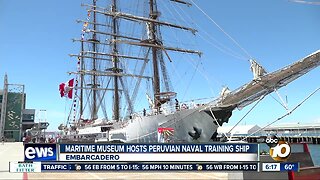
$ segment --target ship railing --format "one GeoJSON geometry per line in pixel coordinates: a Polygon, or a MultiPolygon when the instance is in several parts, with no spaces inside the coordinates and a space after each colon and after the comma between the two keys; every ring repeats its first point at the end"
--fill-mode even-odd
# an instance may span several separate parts
{"type": "Polygon", "coordinates": [[[151,116],[160,114],[164,114],[167,115],[172,114],[178,111],[182,111],[190,109],[194,109],[205,106],[209,103],[213,101],[214,98],[203,98],[199,99],[195,99],[186,101],[178,102],[178,106],[174,101],[172,102],[167,104],[163,104],[161,107],[160,112],[158,112],[154,109],[147,109],[140,111],[134,113],[131,118],[135,118],[137,116],[151,116]]]}
{"type": "Polygon", "coordinates": [[[104,126],[112,126],[113,124],[113,123],[105,119],[101,120],[101,121],[97,123],[94,121],[93,121],[90,123],[83,123],[82,122],[81,127],[89,127],[104,126]]]}

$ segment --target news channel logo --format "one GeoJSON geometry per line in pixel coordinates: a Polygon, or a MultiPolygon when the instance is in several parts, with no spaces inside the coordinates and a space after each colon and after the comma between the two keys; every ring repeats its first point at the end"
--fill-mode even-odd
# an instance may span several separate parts
{"type": "Polygon", "coordinates": [[[271,135],[266,137],[265,142],[270,148],[269,151],[270,156],[276,161],[280,161],[281,162],[286,161],[289,157],[291,153],[291,148],[289,144],[289,143],[282,139],[277,138],[275,135],[271,135]]]}
{"type": "Polygon", "coordinates": [[[56,144],[25,144],[24,147],[24,153],[25,161],[56,161],[57,157],[57,149],[56,144]]]}

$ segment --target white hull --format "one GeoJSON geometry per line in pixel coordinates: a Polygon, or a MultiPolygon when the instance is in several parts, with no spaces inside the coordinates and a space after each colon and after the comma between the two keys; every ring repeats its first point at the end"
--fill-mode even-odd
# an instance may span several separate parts
{"type": "MultiPolygon", "coordinates": [[[[102,142],[118,140],[125,142],[129,142],[136,143],[134,142],[145,143],[153,143],[158,142],[158,128],[174,128],[174,134],[173,138],[174,142],[206,142],[210,141],[213,136],[216,132],[218,126],[214,119],[211,115],[200,108],[196,108],[194,109],[189,109],[178,111],[168,115],[162,114],[150,116],[136,116],[132,119],[124,123],[114,124],[114,128],[109,131],[105,132],[101,132],[101,126],[91,127],[86,127],[82,129],[79,129],[79,134],[104,134],[104,137],[100,136],[95,142],[102,142]],[[195,133],[194,127],[200,130],[199,137],[193,138],[188,132],[195,133]]],[[[231,115],[226,118],[218,118],[222,116],[220,116],[213,111],[217,120],[224,122],[229,120],[228,119],[231,115]]],[[[231,110],[226,112],[231,113],[231,110]]]]}

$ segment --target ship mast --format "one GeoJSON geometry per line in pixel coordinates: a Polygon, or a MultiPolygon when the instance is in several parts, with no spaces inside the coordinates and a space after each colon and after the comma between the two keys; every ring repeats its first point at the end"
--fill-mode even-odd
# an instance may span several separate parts
{"type": "MultiPolygon", "coordinates": [[[[84,74],[80,74],[80,88],[81,86],[80,91],[80,114],[79,118],[81,119],[83,114],[83,100],[84,96],[83,92],[84,82],[84,74]]],[[[81,44],[81,57],[77,57],[80,58],[80,71],[84,70],[84,56],[83,58],[82,54],[84,51],[84,43],[82,39],[81,44]]]]}
{"type": "MultiPolygon", "coordinates": [[[[92,97],[93,101],[92,108],[91,119],[93,119],[97,118],[97,90],[96,74],[94,73],[92,77],[92,86],[93,90],[92,97]]],[[[97,40],[95,31],[97,30],[96,23],[96,11],[95,13],[96,7],[96,0],[93,0],[93,28],[94,32],[93,32],[91,41],[93,41],[92,44],[93,52],[96,52],[97,46],[97,40]]],[[[92,70],[94,72],[98,71],[97,70],[96,65],[96,58],[97,54],[95,53],[93,53],[92,70]]]]}
{"type": "MultiPolygon", "coordinates": [[[[152,49],[152,54],[153,72],[153,82],[154,100],[154,107],[159,113],[161,104],[160,101],[159,96],[158,96],[160,92],[160,87],[159,72],[157,54],[157,47],[151,47],[152,49]]],[[[149,30],[151,34],[150,41],[151,44],[157,44],[156,28],[156,24],[153,22],[149,22],[150,28],[149,30]]],[[[153,9],[155,9],[155,5],[154,0],[150,0],[149,3],[150,7],[149,18],[155,20],[156,20],[158,16],[156,11],[153,9]]]]}
{"type": "MultiPolygon", "coordinates": [[[[116,75],[113,77],[114,81],[114,93],[113,112],[113,119],[116,119],[114,120],[119,121],[120,116],[119,107],[119,95],[118,76],[116,75]]],[[[118,29],[117,17],[112,17],[112,35],[113,33],[112,39],[113,45],[112,50],[112,54],[118,54],[117,43],[116,44],[117,39],[118,29]]],[[[118,67],[118,56],[112,56],[113,70],[112,68],[113,73],[120,73],[121,70],[118,67]]],[[[114,13],[118,12],[117,11],[117,4],[116,0],[112,0],[112,4],[111,11],[114,13]]]]}
{"type": "MultiPolygon", "coordinates": [[[[97,0],[92,0],[93,4],[81,4],[92,9],[90,11],[94,19],[81,20],[77,20],[78,24],[81,22],[92,25],[90,29],[86,29],[85,33],[91,34],[90,39],[73,39],[73,41],[81,42],[81,54],[70,54],[71,57],[76,57],[80,58],[80,71],[76,72],[68,72],[71,74],[80,74],[80,87],[75,87],[80,90],[80,118],[89,111],[89,117],[93,120],[97,119],[98,113],[103,112],[106,118],[108,119],[104,98],[106,97],[106,91],[111,91],[113,96],[112,105],[112,120],[120,121],[120,95],[123,94],[128,107],[127,112],[131,113],[135,111],[133,105],[140,85],[141,79],[152,79],[153,94],[153,108],[159,113],[162,104],[167,102],[175,96],[175,92],[171,92],[167,82],[165,65],[162,56],[163,50],[170,61],[171,61],[167,51],[171,51],[201,55],[201,52],[194,50],[167,46],[163,43],[159,29],[164,26],[168,28],[173,28],[191,32],[195,34],[195,29],[160,20],[156,0],[146,0],[149,4],[149,11],[146,16],[141,16],[122,12],[117,8],[118,0],[111,0],[111,9],[97,6],[97,0]],[[148,35],[147,39],[123,33],[119,31],[119,23],[123,20],[147,25],[147,31],[148,35]],[[119,53],[119,47],[124,44],[127,46],[136,46],[146,48],[147,50],[145,57],[119,53]],[[139,72],[132,73],[121,69],[121,59],[139,61],[143,63],[139,72]],[[126,83],[127,78],[134,78],[139,80],[132,81],[135,85],[131,95],[126,83]],[[100,14],[110,18],[110,24],[98,23],[97,18],[100,14]],[[144,75],[144,70],[149,62],[152,62],[152,77],[144,75]],[[160,81],[160,75],[165,82],[165,92],[161,92],[160,81]],[[109,53],[105,51],[104,46],[110,47],[109,53]],[[108,27],[103,31],[99,31],[99,27],[108,27]],[[107,42],[104,41],[107,37],[111,37],[107,42]],[[109,88],[109,81],[113,87],[109,88]],[[149,54],[151,60],[151,56],[153,61],[149,61],[149,54]],[[91,62],[86,63],[86,60],[91,60],[91,62]],[[90,69],[85,67],[90,65],[90,69]],[[92,102],[84,103],[88,100],[92,102]],[[87,80],[91,83],[87,84],[87,80]]],[[[189,4],[181,0],[170,0],[171,2],[189,5],[189,4]]]]}

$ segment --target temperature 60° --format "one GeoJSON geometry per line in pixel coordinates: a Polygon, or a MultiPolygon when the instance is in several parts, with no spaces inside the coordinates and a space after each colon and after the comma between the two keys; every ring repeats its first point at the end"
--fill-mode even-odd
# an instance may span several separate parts
{"type": "Polygon", "coordinates": [[[292,170],[294,168],[294,164],[286,164],[284,167],[285,170],[292,170]]]}

